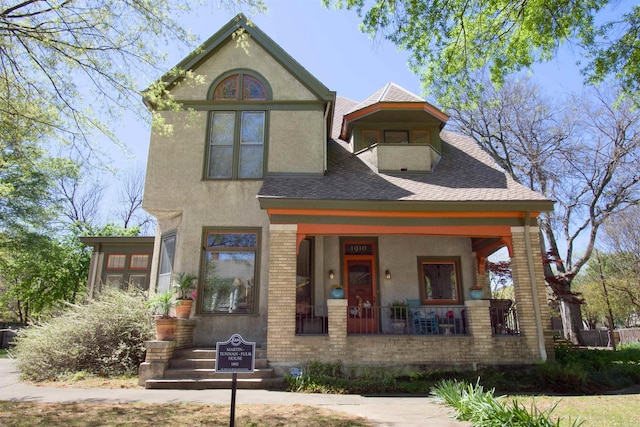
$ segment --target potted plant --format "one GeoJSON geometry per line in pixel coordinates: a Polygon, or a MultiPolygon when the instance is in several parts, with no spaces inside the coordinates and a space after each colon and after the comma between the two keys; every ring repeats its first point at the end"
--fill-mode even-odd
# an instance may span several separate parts
{"type": "Polygon", "coordinates": [[[151,298],[148,304],[155,316],[156,328],[156,340],[172,340],[174,339],[177,326],[177,319],[169,314],[171,309],[176,303],[171,292],[168,291],[163,293],[158,294],[151,298]]]}
{"type": "Polygon", "coordinates": [[[403,333],[406,325],[406,321],[408,312],[408,305],[406,302],[398,301],[393,301],[389,306],[389,315],[391,320],[392,328],[394,333],[403,333]]]}
{"type": "Polygon", "coordinates": [[[484,296],[484,290],[481,286],[477,285],[476,285],[470,288],[470,296],[472,300],[479,300],[483,298],[484,296]]]}
{"type": "Polygon", "coordinates": [[[195,282],[198,276],[181,272],[173,276],[173,288],[178,294],[178,296],[175,309],[177,317],[181,319],[188,319],[190,315],[193,302],[192,293],[196,286],[195,282]]]}
{"type": "Polygon", "coordinates": [[[334,299],[343,299],[344,297],[344,289],[341,284],[337,284],[332,286],[331,293],[331,297],[334,299]]]}

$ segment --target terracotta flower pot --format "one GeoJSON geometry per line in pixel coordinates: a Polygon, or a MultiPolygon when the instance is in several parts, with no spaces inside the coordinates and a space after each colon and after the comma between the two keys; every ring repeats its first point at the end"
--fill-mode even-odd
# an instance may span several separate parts
{"type": "Polygon", "coordinates": [[[179,319],[188,319],[190,316],[191,310],[193,303],[193,299],[181,299],[183,300],[178,300],[177,304],[174,309],[175,309],[176,315],[179,319]]]}
{"type": "Polygon", "coordinates": [[[156,339],[160,341],[169,341],[174,340],[177,328],[177,318],[156,318],[156,339]]]}

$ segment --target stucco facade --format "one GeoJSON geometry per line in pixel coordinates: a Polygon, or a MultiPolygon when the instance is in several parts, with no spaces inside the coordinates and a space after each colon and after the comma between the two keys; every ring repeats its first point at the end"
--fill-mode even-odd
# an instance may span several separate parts
{"type": "Polygon", "coordinates": [[[230,35],[246,22],[238,16],[207,41],[203,48],[177,65],[202,77],[202,83],[192,85],[171,74],[163,78],[172,96],[185,107],[180,111],[158,111],[173,128],[172,134],[151,134],[143,207],[158,219],[151,277],[152,289],[166,290],[168,273],[185,272],[199,276],[198,294],[192,315],[194,346],[211,346],[235,333],[266,348],[269,361],[282,368],[315,359],[371,364],[396,363],[466,366],[529,363],[549,358],[550,334],[535,216],[553,206],[549,200],[513,182],[468,138],[442,131],[448,118],[442,111],[394,84],[387,85],[359,104],[336,96],[255,26],[247,26],[248,44],[239,45],[230,35]],[[496,312],[490,300],[484,261],[491,253],[506,245],[512,258],[516,301],[509,304],[509,312],[496,312]],[[399,330],[388,307],[395,301],[417,304],[399,330]],[[472,287],[485,288],[485,300],[472,301],[468,295],[472,287]],[[345,299],[331,299],[332,287],[344,287],[345,299]],[[242,179],[243,168],[251,166],[252,179],[242,179]],[[433,323],[415,323],[419,312],[433,323]],[[221,163],[230,176],[216,176],[221,163]]]}

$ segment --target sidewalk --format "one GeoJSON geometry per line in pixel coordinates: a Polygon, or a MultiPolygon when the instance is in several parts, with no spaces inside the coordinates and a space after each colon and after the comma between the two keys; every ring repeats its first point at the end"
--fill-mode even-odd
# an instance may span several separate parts
{"type": "MultiPolygon", "coordinates": [[[[370,397],[354,395],[303,394],[261,390],[243,390],[237,390],[236,401],[237,405],[250,404],[297,404],[321,407],[367,418],[377,426],[420,427],[457,427],[470,425],[453,420],[450,416],[451,412],[447,407],[436,404],[432,398],[424,397],[370,397]]],[[[115,403],[140,402],[153,403],[173,403],[230,404],[231,390],[186,390],[182,391],[170,390],[124,389],[75,389],[36,387],[19,382],[18,372],[12,360],[8,359],[0,359],[0,400],[7,401],[16,400],[38,402],[92,402],[115,403]]]]}

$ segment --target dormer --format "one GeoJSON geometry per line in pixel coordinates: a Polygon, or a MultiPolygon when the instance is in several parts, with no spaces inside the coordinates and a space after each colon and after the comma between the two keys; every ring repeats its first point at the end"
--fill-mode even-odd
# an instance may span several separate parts
{"type": "Polygon", "coordinates": [[[430,173],[440,159],[441,147],[440,132],[448,120],[448,116],[418,96],[393,83],[389,83],[352,109],[343,116],[340,138],[349,143],[354,153],[375,166],[379,172],[396,173],[430,173]]]}

